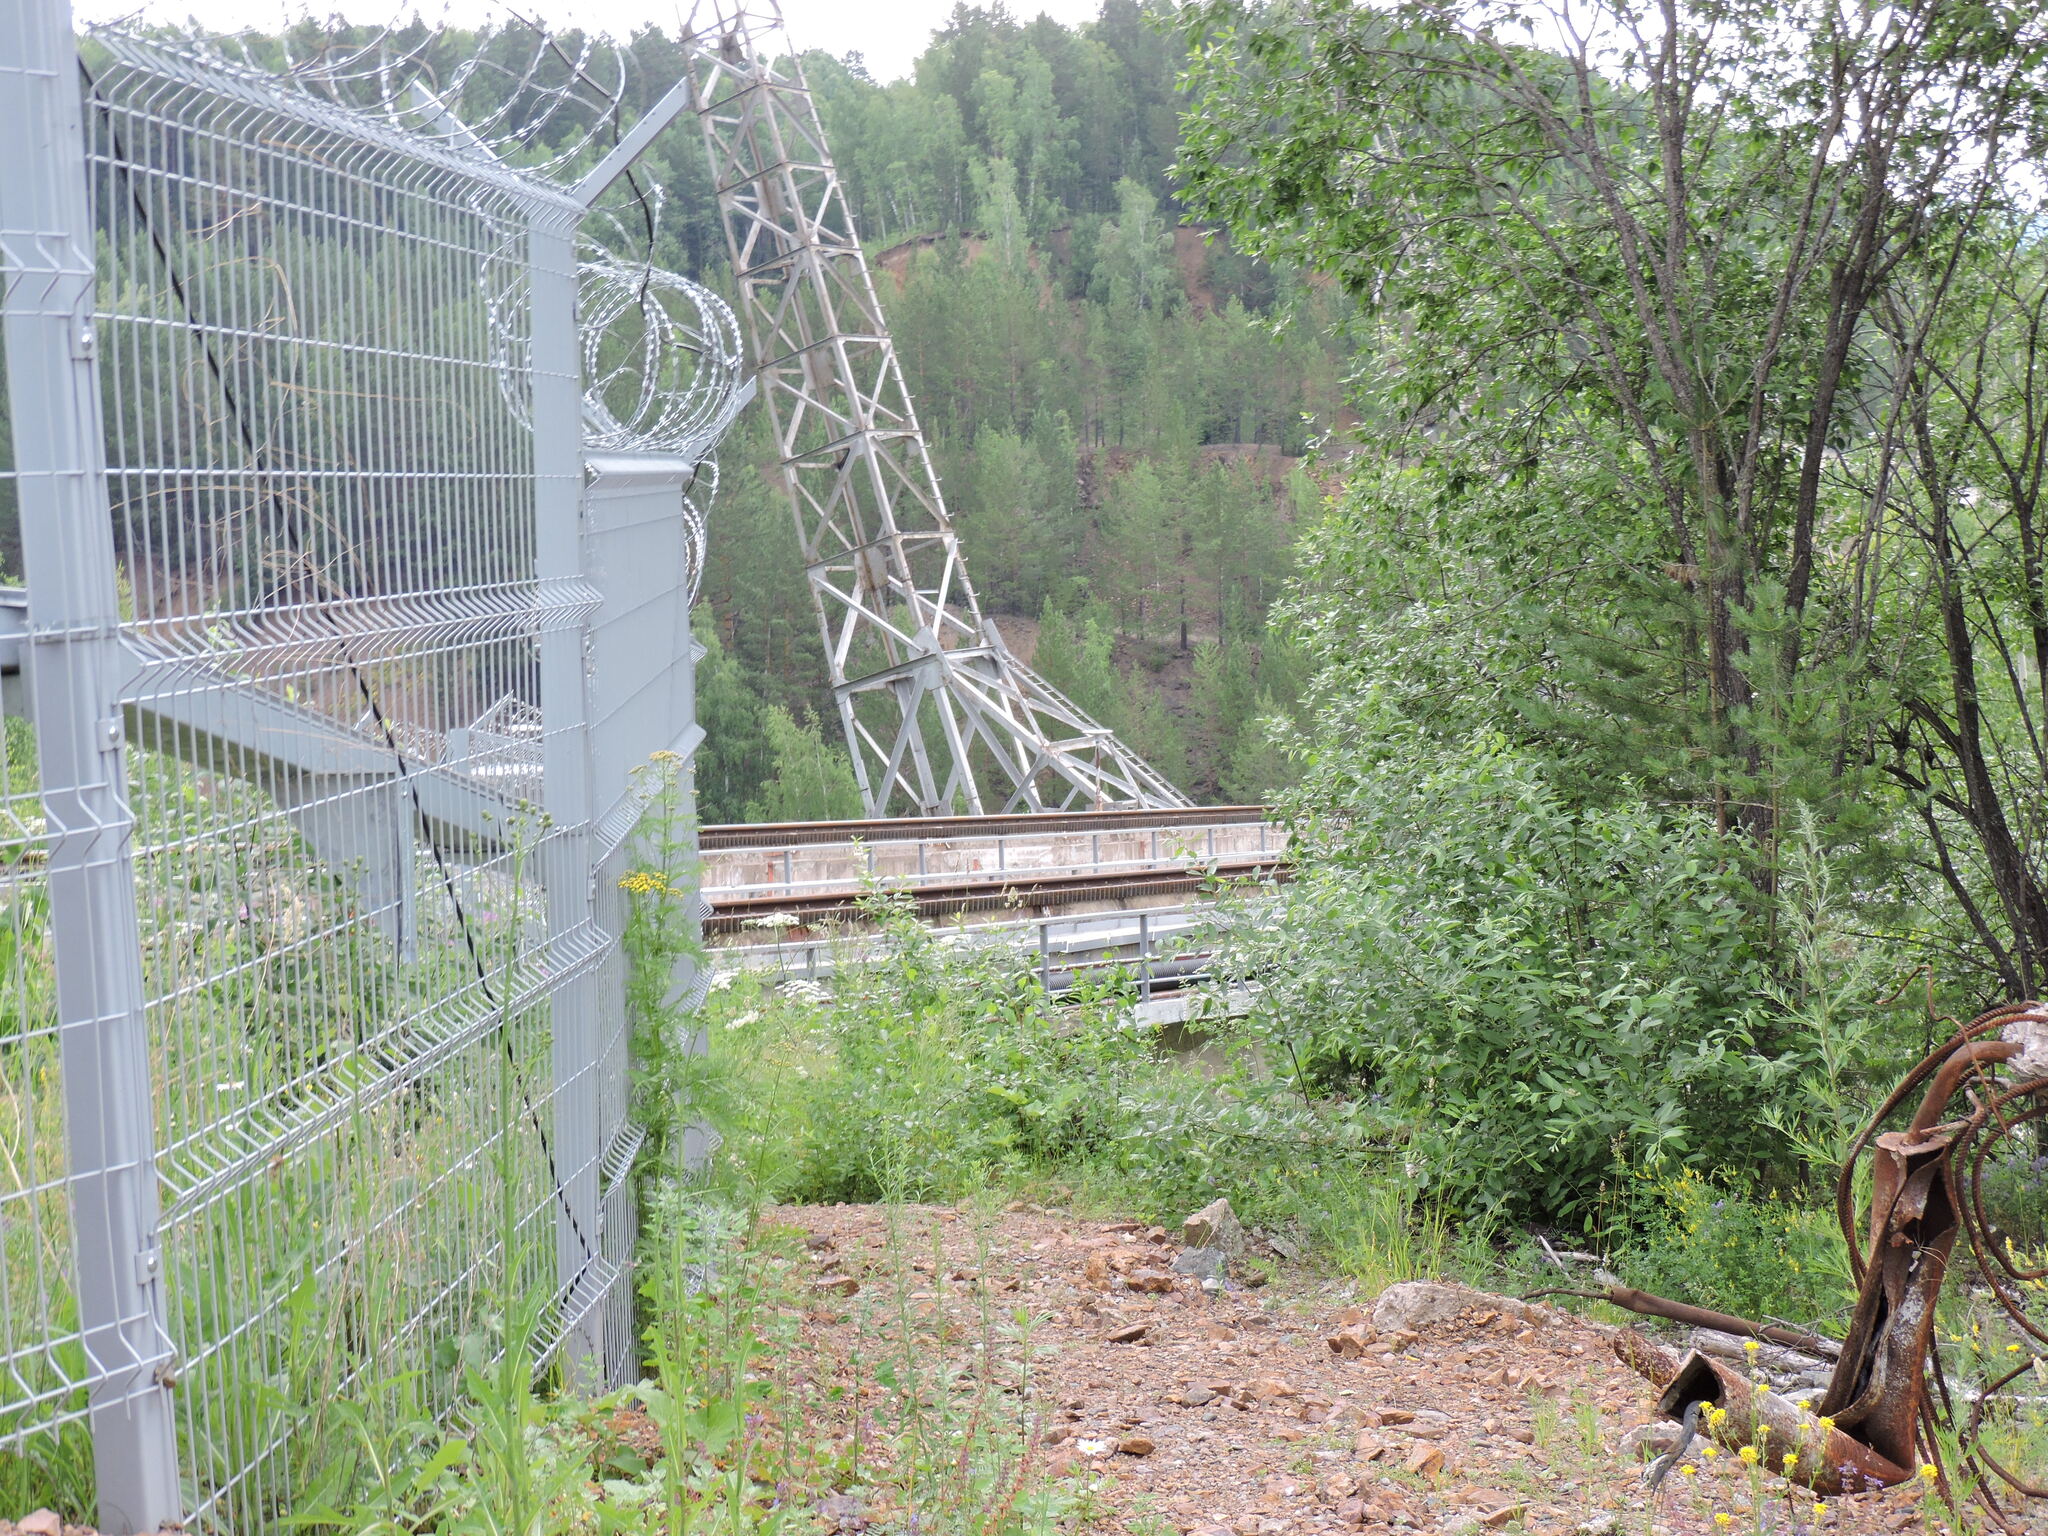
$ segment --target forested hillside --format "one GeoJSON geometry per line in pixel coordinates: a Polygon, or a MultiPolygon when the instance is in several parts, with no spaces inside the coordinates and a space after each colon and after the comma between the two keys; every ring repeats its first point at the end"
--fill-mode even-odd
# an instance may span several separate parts
{"type": "MultiPolygon", "coordinates": [[[[1241,256],[1217,230],[1188,225],[1172,193],[1178,44],[1131,0],[1108,0],[1098,21],[1077,29],[961,6],[906,81],[877,85],[854,58],[805,61],[980,597],[1013,647],[1197,798],[1259,799],[1285,778],[1263,721],[1288,709],[1302,685],[1299,660],[1268,626],[1301,520],[1321,496],[1301,458],[1339,420],[1345,359],[1329,323],[1338,301],[1289,269],[1241,256]]],[[[838,745],[816,628],[786,501],[757,469],[768,448],[758,414],[729,448],[714,517],[701,708],[711,732],[698,778],[707,820],[854,814],[858,800],[838,745]]],[[[701,170],[675,157],[669,204],[689,203],[686,256],[717,273],[701,170]]]]}

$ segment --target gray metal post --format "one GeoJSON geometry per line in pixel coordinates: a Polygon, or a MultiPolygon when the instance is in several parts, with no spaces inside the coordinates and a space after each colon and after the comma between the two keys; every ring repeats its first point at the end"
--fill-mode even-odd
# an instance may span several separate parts
{"type": "MultiPolygon", "coordinates": [[[[582,392],[573,219],[553,211],[539,216],[528,234],[531,265],[531,337],[537,576],[543,588],[583,581],[582,392]]],[[[555,991],[550,1005],[554,1086],[551,1151],[556,1179],[557,1275],[571,1323],[563,1341],[571,1377],[595,1386],[603,1367],[601,1296],[593,1291],[603,1278],[600,1236],[598,1086],[599,1028],[597,978],[587,970],[555,991]]],[[[549,822],[541,860],[551,941],[559,945],[587,921],[593,897],[591,822],[594,815],[584,623],[549,627],[539,639],[545,797],[549,822]]]]}
{"type": "Polygon", "coordinates": [[[149,1532],[182,1517],[160,1258],[148,1047],[118,689],[123,657],[92,322],[93,252],[77,59],[68,0],[18,0],[0,13],[0,143],[9,146],[9,172],[0,178],[0,245],[5,247],[5,344],[28,598],[29,660],[49,850],[48,866],[78,1314],[91,1375],[88,1389],[101,1529],[149,1532]]]}
{"type": "Polygon", "coordinates": [[[1047,924],[1042,919],[1038,924],[1038,945],[1039,969],[1042,991],[1050,995],[1049,972],[1049,938],[1047,924]]]}
{"type": "Polygon", "coordinates": [[[1139,942],[1141,998],[1148,1001],[1152,995],[1152,976],[1150,958],[1151,951],[1150,944],[1149,918],[1147,913],[1141,911],[1138,915],[1139,921],[1139,942]]]}

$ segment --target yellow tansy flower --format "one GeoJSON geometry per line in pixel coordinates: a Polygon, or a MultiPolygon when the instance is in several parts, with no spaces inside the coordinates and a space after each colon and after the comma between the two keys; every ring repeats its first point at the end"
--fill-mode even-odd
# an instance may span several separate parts
{"type": "Polygon", "coordinates": [[[1738,1456],[1745,1463],[1751,1465],[1757,1464],[1759,1457],[1757,1450],[1753,1445],[1745,1445],[1738,1450],[1738,1456]]]}
{"type": "Polygon", "coordinates": [[[1922,1480],[1930,1484],[1936,1481],[1939,1475],[1936,1467],[1931,1464],[1922,1464],[1918,1474],[1922,1480]]]}
{"type": "Polygon", "coordinates": [[[1787,1472],[1792,1471],[1798,1464],[1800,1458],[1796,1452],[1786,1452],[1782,1458],[1782,1468],[1787,1472]]]}

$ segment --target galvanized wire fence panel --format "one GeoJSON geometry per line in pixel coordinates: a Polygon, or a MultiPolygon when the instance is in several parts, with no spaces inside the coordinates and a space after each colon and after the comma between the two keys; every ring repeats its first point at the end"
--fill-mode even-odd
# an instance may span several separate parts
{"type": "MultiPolygon", "coordinates": [[[[24,439],[23,365],[91,391],[49,434],[81,463],[0,466],[0,562],[28,591],[0,609],[0,674],[35,678],[36,721],[0,692],[0,1453],[36,1449],[92,1420],[102,1503],[242,1531],[275,1524],[315,1474],[337,1399],[379,1392],[385,1412],[440,1411],[456,1397],[462,1368],[516,1345],[590,1379],[630,1362],[633,1127],[617,884],[657,751],[673,773],[692,749],[688,606],[700,560],[709,451],[743,401],[731,315],[682,280],[577,255],[576,228],[612,173],[511,170],[447,99],[425,94],[371,44],[293,74],[270,57],[107,29],[74,55],[61,4],[37,0],[0,45],[0,79],[42,82],[21,122],[70,140],[76,186],[49,181],[50,218],[5,231],[12,435],[24,439]],[[113,956],[128,990],[58,1006],[49,889],[71,862],[98,869],[102,885],[71,891],[57,945],[113,956]],[[82,1091],[140,1139],[125,1158],[66,1131],[82,1091]],[[95,786],[97,840],[74,855],[54,818],[72,779],[95,786]],[[59,1053],[73,1019],[115,1021],[94,1058],[59,1053]],[[151,1454],[111,1468],[116,1425],[151,1454]],[[129,1180],[86,1186],[85,1166],[113,1160],[129,1180]],[[92,535],[77,549],[58,539],[67,507],[92,535]],[[600,323],[577,332],[578,282],[600,323]],[[98,777],[59,738],[100,751],[98,777]],[[94,1311],[120,1324],[98,1349],[94,1311]]],[[[584,66],[538,98],[570,119],[565,157],[587,165],[606,102],[584,66]]],[[[36,206],[21,184],[0,188],[0,214],[36,206]]]]}

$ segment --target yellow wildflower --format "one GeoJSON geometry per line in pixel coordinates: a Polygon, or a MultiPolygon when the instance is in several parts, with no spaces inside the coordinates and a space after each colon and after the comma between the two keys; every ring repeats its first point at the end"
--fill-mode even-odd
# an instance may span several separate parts
{"type": "Polygon", "coordinates": [[[1716,1512],[1714,1516],[1715,1525],[1726,1528],[1733,1525],[1733,1516],[1725,1512],[1716,1512]]]}
{"type": "Polygon", "coordinates": [[[1687,1478],[1691,1478],[1695,1476],[1697,1471],[1696,1467],[1691,1464],[1685,1464],[1680,1469],[1681,1476],[1687,1478]]]}
{"type": "Polygon", "coordinates": [[[1782,1458],[1782,1469],[1789,1474],[1798,1464],[1800,1458],[1796,1452],[1786,1452],[1782,1458]]]}
{"type": "Polygon", "coordinates": [[[1716,1406],[1709,1409],[1707,1417],[1710,1425],[1716,1427],[1722,1424],[1727,1416],[1727,1412],[1724,1408],[1716,1406]]]}
{"type": "Polygon", "coordinates": [[[1720,1451],[1719,1447],[1710,1444],[1702,1447],[1702,1454],[1706,1457],[1711,1459],[1719,1455],[1720,1451]]]}
{"type": "Polygon", "coordinates": [[[1754,1339],[1744,1341],[1743,1347],[1746,1353],[1753,1356],[1757,1354],[1761,1348],[1760,1342],[1754,1339]]]}
{"type": "Polygon", "coordinates": [[[1823,1518],[1826,1513],[1827,1507],[1825,1503],[1817,1501],[1812,1505],[1811,1516],[1816,1524],[1823,1518]]]}
{"type": "Polygon", "coordinates": [[[1738,1456],[1744,1463],[1753,1466],[1757,1464],[1759,1457],[1757,1450],[1753,1445],[1745,1445],[1739,1449],[1738,1456]]]}
{"type": "Polygon", "coordinates": [[[1818,1424],[1823,1433],[1831,1433],[1835,1427],[1835,1420],[1829,1416],[1823,1416],[1818,1419],[1818,1424]]]}
{"type": "Polygon", "coordinates": [[[1938,1470],[1933,1464],[1922,1464],[1918,1474],[1923,1481],[1930,1484],[1934,1483],[1939,1475],[1938,1470]]]}

